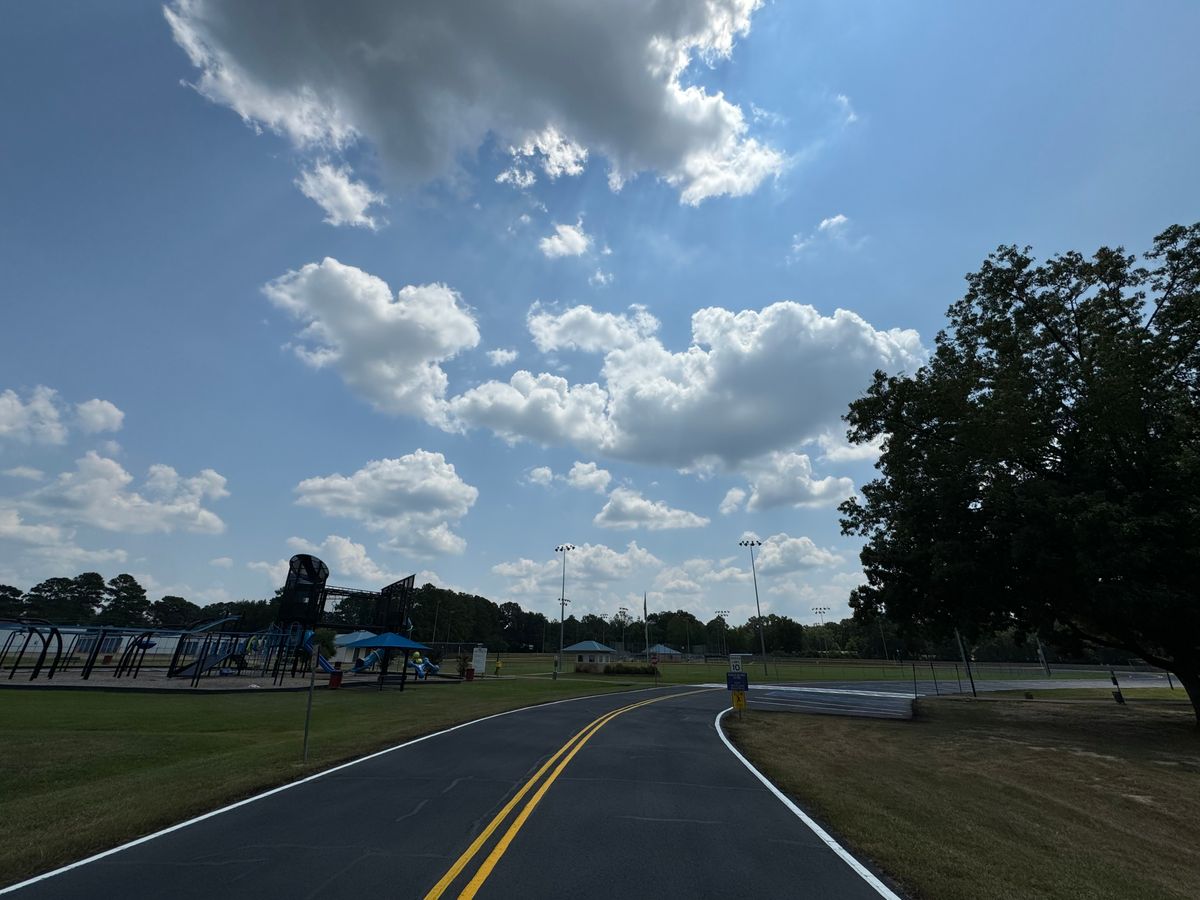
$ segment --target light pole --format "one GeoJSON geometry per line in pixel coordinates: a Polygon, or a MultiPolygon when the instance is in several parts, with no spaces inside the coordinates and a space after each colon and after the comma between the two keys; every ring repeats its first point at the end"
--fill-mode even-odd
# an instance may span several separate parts
{"type": "Polygon", "coordinates": [[[826,654],[828,654],[828,646],[827,637],[824,628],[824,624],[823,617],[830,612],[830,607],[815,607],[811,608],[812,613],[818,616],[822,630],[821,634],[822,640],[822,645],[826,654]]]}
{"type": "Polygon", "coordinates": [[[730,614],[730,610],[716,610],[715,613],[721,624],[721,643],[724,655],[728,655],[727,632],[727,623],[726,619],[730,614]]]}
{"type": "Polygon", "coordinates": [[[626,640],[626,632],[629,621],[629,609],[623,606],[619,608],[619,613],[622,629],[622,653],[628,655],[626,640]]]}
{"type": "Polygon", "coordinates": [[[556,680],[562,667],[563,639],[565,614],[565,605],[569,602],[565,596],[565,577],[567,556],[568,552],[576,549],[574,545],[567,543],[556,547],[554,552],[563,554],[562,585],[560,597],[560,644],[553,677],[556,680]]]}
{"type": "Polygon", "coordinates": [[[754,548],[762,545],[762,541],[755,539],[739,541],[739,546],[749,547],[752,566],[752,572],[756,601],[756,607],[760,637],[760,644],[763,658],[764,676],[769,678],[769,674],[765,644],[765,636],[758,593],[754,555],[754,548]]]}

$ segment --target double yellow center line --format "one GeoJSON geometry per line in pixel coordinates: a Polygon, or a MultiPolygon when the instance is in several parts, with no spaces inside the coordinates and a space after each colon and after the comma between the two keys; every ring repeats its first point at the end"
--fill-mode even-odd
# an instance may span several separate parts
{"type": "Polygon", "coordinates": [[[531,776],[449,869],[442,878],[425,896],[425,900],[439,900],[511,813],[541,780],[540,785],[520,811],[459,895],[459,900],[474,898],[527,820],[551,786],[582,747],[607,723],[626,712],[661,701],[689,695],[698,691],[689,691],[644,700],[603,714],[575,734],[531,776]]]}

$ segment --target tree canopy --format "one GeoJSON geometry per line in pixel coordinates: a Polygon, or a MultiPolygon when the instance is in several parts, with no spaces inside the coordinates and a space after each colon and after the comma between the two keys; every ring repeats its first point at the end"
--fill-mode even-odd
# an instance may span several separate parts
{"type": "Polygon", "coordinates": [[[1119,648],[1178,674],[1200,716],[1200,280],[1199,225],[1171,227],[1158,236],[1143,262],[1119,249],[1101,248],[1089,258],[1072,251],[1038,264],[1028,249],[1002,245],[967,281],[967,292],[951,309],[930,361],[914,373],[876,374],[865,396],[850,405],[848,437],[857,444],[883,438],[878,477],[841,506],[843,532],[867,539],[861,557],[868,583],[852,593],[851,605],[859,616],[886,615],[934,631],[1044,633],[1065,644],[1091,644],[1119,648]]]}

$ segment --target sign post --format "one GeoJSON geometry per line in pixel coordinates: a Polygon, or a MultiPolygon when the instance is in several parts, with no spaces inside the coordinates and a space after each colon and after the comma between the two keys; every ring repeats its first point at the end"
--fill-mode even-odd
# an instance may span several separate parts
{"type": "Polygon", "coordinates": [[[727,672],[727,689],[732,693],[732,708],[738,711],[739,721],[742,717],[742,712],[746,705],[746,692],[748,688],[748,674],[739,670],[727,672]]]}

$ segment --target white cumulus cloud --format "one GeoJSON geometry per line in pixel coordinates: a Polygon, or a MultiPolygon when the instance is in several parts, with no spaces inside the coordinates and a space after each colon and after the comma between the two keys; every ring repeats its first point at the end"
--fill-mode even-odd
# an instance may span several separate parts
{"type": "Polygon", "coordinates": [[[849,241],[850,220],[847,216],[839,213],[821,220],[815,230],[806,234],[802,233],[795,234],[792,239],[791,254],[793,258],[798,256],[818,243],[831,243],[846,248],[852,248],[860,245],[862,241],[854,242],[849,241]]]}
{"type": "Polygon", "coordinates": [[[581,221],[574,225],[554,224],[554,233],[539,240],[539,247],[542,253],[548,258],[558,258],[570,256],[579,256],[587,252],[591,247],[592,239],[584,230],[581,221]]]}
{"type": "Polygon", "coordinates": [[[598,312],[588,305],[575,306],[560,313],[547,312],[540,303],[534,303],[527,316],[527,327],[539,351],[546,353],[562,349],[575,349],[587,352],[605,352],[616,347],[630,347],[652,336],[658,329],[659,321],[640,305],[631,305],[629,315],[598,312]]]}
{"type": "Polygon", "coordinates": [[[18,466],[4,470],[2,474],[15,478],[36,481],[42,480],[44,476],[44,472],[36,468],[28,466],[18,466]]]}
{"type": "Polygon", "coordinates": [[[84,432],[89,434],[103,432],[115,432],[121,429],[125,414],[111,402],[100,399],[93,399],[76,405],[76,414],[80,429],[84,432]]]}
{"type": "Polygon", "coordinates": [[[295,351],[298,357],[313,368],[334,367],[346,384],[383,411],[415,415],[431,421],[439,420],[448,378],[439,364],[479,344],[477,323],[455,292],[440,284],[404,287],[394,296],[384,280],[328,257],[319,264],[308,264],[267,284],[263,289],[269,300],[303,325],[295,351]]]}
{"type": "Polygon", "coordinates": [[[608,471],[601,468],[594,462],[586,462],[576,461],[565,478],[570,486],[582,490],[589,490],[602,494],[607,488],[612,476],[608,471]]]}
{"type": "Polygon", "coordinates": [[[550,467],[540,466],[532,469],[528,474],[527,478],[530,483],[542,486],[548,486],[552,484],[554,480],[554,473],[550,467]]]}
{"type": "Polygon", "coordinates": [[[842,557],[833,551],[818,547],[809,537],[792,537],[785,533],[780,533],[771,536],[764,540],[757,559],[758,571],[768,575],[836,565],[843,561],[842,557]]]}
{"type": "Polygon", "coordinates": [[[491,350],[487,352],[487,356],[491,365],[498,367],[504,366],[513,363],[518,357],[518,352],[514,349],[505,349],[501,348],[491,350]]]}
{"type": "Polygon", "coordinates": [[[735,312],[712,306],[692,314],[692,345],[680,352],[669,351],[653,333],[658,323],[642,309],[619,317],[580,306],[554,316],[535,307],[527,321],[536,345],[544,351],[572,347],[604,354],[600,383],[573,384],[559,376],[518,371],[508,382],[486,382],[448,401],[449,419],[463,426],[486,426],[510,441],[528,439],[544,444],[572,444],[585,451],[633,461],[684,468],[722,464],[733,469],[766,453],[787,451],[836,427],[847,406],[869,382],[873,370],[913,371],[926,357],[917,332],[910,330],[877,330],[855,313],[841,309],[826,317],[811,306],[783,300],[761,309],[735,312]]]}
{"type": "Polygon", "coordinates": [[[728,490],[719,507],[719,511],[721,515],[729,515],[737,511],[741,506],[747,495],[743,489],[735,487],[728,490]]]}
{"type": "Polygon", "coordinates": [[[52,482],[26,495],[20,502],[24,508],[57,523],[69,522],[116,532],[141,533],[184,531],[212,534],[224,532],[225,523],[205,506],[206,501],[228,497],[225,478],[211,469],[204,469],[196,476],[183,478],[172,467],[160,464],[151,465],[140,491],[132,489],[134,477],[115,461],[91,451],[76,461],[75,470],[61,474],[52,482]]]}
{"type": "Polygon", "coordinates": [[[600,448],[607,442],[608,426],[606,415],[608,395],[597,383],[573,386],[563,377],[544,373],[536,376],[525,370],[519,370],[506,382],[486,382],[451,399],[447,406],[451,421],[466,425],[487,427],[507,441],[531,440],[548,445],[571,443],[583,448],[600,448]]]}
{"type": "Polygon", "coordinates": [[[61,420],[57,402],[57,392],[50,388],[40,385],[34,388],[24,402],[14,390],[7,389],[0,393],[0,438],[14,439],[23,443],[61,444],[66,441],[68,430],[61,420]]]}
{"type": "Polygon", "coordinates": [[[873,461],[881,455],[886,435],[880,435],[870,442],[859,444],[851,444],[843,438],[832,432],[818,436],[817,443],[822,450],[820,459],[836,463],[863,461],[873,461]]]}
{"type": "Polygon", "coordinates": [[[854,483],[850,478],[829,476],[822,478],[815,478],[808,455],[792,452],[770,454],[765,458],[748,463],[745,467],[749,473],[751,492],[745,508],[752,511],[786,506],[797,507],[832,507],[854,493],[854,483]]]}
{"type": "Polygon", "coordinates": [[[593,523],[601,527],[616,529],[628,529],[645,528],[649,530],[659,530],[702,527],[709,524],[709,519],[687,511],[670,507],[661,501],[648,500],[635,490],[621,487],[614,489],[605,505],[593,519],[593,523]]]}
{"type": "Polygon", "coordinates": [[[382,224],[367,212],[370,207],[384,204],[386,197],[374,192],[364,183],[354,180],[349,166],[337,166],[327,161],[323,161],[302,172],[296,183],[304,195],[318,204],[326,212],[325,221],[333,226],[348,225],[376,230],[382,224]]]}
{"type": "Polygon", "coordinates": [[[451,530],[450,524],[465,516],[478,497],[478,490],[462,480],[451,463],[447,462],[442,454],[419,449],[402,457],[371,461],[350,476],[337,474],[306,479],[295,487],[298,504],[314,508],[327,516],[347,518],[360,522],[370,529],[388,534],[387,548],[420,555],[464,552],[466,542],[451,530]]]}
{"type": "MultiPolygon", "coordinates": [[[[614,549],[602,544],[584,543],[568,553],[568,595],[572,584],[607,585],[662,565],[660,560],[635,542],[630,542],[624,551],[614,549]]],[[[491,572],[509,580],[508,595],[523,598],[543,598],[557,596],[560,586],[562,558],[556,557],[540,561],[523,558],[494,565],[491,572]]]]}
{"type": "Polygon", "coordinates": [[[784,168],[784,154],[752,137],[741,107],[695,82],[703,64],[731,57],[736,40],[748,34],[759,0],[655,3],[623,0],[587,5],[547,0],[517,7],[490,2],[329,4],[318,0],[278,0],[248,4],[237,0],[176,0],[164,11],[175,39],[199,72],[195,89],[215,102],[229,107],[251,125],[284,134],[303,150],[327,158],[361,141],[377,156],[391,179],[408,184],[460,176],[459,166],[493,136],[512,147],[515,159],[538,163],[549,178],[578,173],[592,152],[607,159],[610,185],[615,189],[640,172],[652,172],[679,190],[681,202],[695,204],[711,196],[745,194],[784,168]]]}

